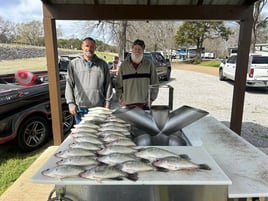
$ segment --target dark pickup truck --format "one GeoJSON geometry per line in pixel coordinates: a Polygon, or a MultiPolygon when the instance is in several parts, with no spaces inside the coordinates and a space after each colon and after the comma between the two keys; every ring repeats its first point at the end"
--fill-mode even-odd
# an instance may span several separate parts
{"type": "MultiPolygon", "coordinates": [[[[167,60],[160,52],[144,52],[144,57],[150,60],[151,60],[154,65],[156,69],[159,80],[160,81],[165,80],[163,81],[168,81],[170,80],[171,72],[171,64],[168,58],[167,60]]],[[[131,53],[130,52],[126,52],[125,54],[125,58],[129,56],[130,56],[131,53]]]]}
{"type": "MultiPolygon", "coordinates": [[[[51,114],[49,96],[48,81],[47,72],[45,71],[33,73],[39,78],[39,83],[31,86],[21,86],[16,80],[14,74],[0,75],[0,144],[2,144],[12,140],[17,142],[18,148],[24,151],[32,151],[37,149],[47,142],[50,136],[52,136],[51,121],[51,114]]],[[[64,132],[68,132],[72,128],[74,121],[73,116],[68,111],[68,105],[67,105],[64,97],[65,83],[65,75],[60,73],[60,79],[62,108],[64,132]]]]}

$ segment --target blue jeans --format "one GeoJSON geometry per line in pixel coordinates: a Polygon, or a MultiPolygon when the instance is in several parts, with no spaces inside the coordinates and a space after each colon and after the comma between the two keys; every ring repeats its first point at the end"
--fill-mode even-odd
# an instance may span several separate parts
{"type": "Polygon", "coordinates": [[[80,123],[83,116],[88,113],[88,109],[86,108],[79,108],[78,106],[77,113],[74,117],[75,119],[75,124],[79,124],[80,123]]]}

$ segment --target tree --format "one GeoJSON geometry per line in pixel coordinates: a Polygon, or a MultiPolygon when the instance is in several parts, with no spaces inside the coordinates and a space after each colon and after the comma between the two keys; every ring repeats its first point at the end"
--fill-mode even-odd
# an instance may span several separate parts
{"type": "Polygon", "coordinates": [[[185,46],[187,47],[195,45],[198,51],[198,56],[200,59],[201,55],[201,51],[203,47],[204,40],[207,39],[212,39],[221,38],[225,40],[228,40],[229,36],[233,33],[232,32],[229,28],[225,27],[224,23],[221,21],[205,22],[207,21],[187,21],[182,24],[178,29],[175,35],[175,39],[177,44],[181,46],[185,46]]]}
{"type": "Polygon", "coordinates": [[[12,42],[14,40],[15,36],[14,28],[14,24],[9,21],[4,20],[0,15],[0,42],[6,43],[7,42],[12,42]]]}
{"type": "Polygon", "coordinates": [[[163,50],[174,48],[175,43],[173,35],[175,34],[175,22],[171,21],[128,21],[124,20],[122,21],[95,21],[87,22],[81,26],[82,33],[88,34],[89,32],[93,35],[98,35],[99,39],[101,36],[105,42],[111,44],[117,45],[118,49],[119,56],[122,60],[124,57],[124,53],[130,50],[132,44],[134,40],[138,38],[144,40],[146,44],[146,50],[163,50]]]}
{"type": "Polygon", "coordinates": [[[17,33],[17,42],[28,43],[32,45],[41,45],[39,39],[43,37],[44,35],[43,27],[43,23],[42,23],[39,21],[33,20],[35,21],[33,21],[26,23],[19,23],[16,25],[17,33]]]}
{"type": "Polygon", "coordinates": [[[257,35],[261,33],[262,30],[264,30],[266,31],[268,21],[268,17],[263,18],[261,15],[261,12],[265,5],[266,5],[267,1],[268,0],[258,0],[260,1],[256,1],[254,5],[253,22],[252,30],[251,45],[250,51],[253,52],[255,52],[255,48],[257,39],[257,35]]]}

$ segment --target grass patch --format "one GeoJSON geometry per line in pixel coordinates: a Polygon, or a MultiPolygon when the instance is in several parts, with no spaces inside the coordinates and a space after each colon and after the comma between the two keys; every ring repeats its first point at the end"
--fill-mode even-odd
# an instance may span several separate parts
{"type": "Polygon", "coordinates": [[[18,150],[14,147],[16,146],[14,142],[10,142],[1,146],[0,155],[1,155],[0,168],[1,177],[0,178],[0,196],[6,191],[8,187],[10,187],[25,170],[38,158],[45,149],[53,144],[52,140],[45,145],[37,151],[36,151],[29,153],[23,153],[18,150]]]}
{"type": "MultiPolygon", "coordinates": [[[[30,58],[11,60],[4,60],[0,61],[0,74],[9,74],[14,73],[18,70],[27,70],[31,72],[40,71],[45,71],[47,70],[47,66],[46,57],[42,57],[38,58],[30,58]]],[[[96,55],[101,58],[105,60],[107,62],[112,61],[113,56],[117,54],[114,53],[96,52],[96,55]]]]}
{"type": "Polygon", "coordinates": [[[212,67],[219,67],[221,62],[220,60],[211,60],[207,61],[202,61],[199,65],[203,66],[212,67]]]}

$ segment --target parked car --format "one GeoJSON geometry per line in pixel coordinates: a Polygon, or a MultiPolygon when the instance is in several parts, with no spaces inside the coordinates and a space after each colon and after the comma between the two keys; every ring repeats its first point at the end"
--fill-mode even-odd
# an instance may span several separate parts
{"type": "MultiPolygon", "coordinates": [[[[47,76],[47,72],[36,72],[41,83],[30,86],[22,86],[18,84],[12,74],[0,76],[0,116],[0,144],[2,144],[12,140],[17,142],[18,148],[24,151],[32,151],[37,149],[47,142],[48,138],[52,136],[51,121],[51,114],[47,76]]],[[[74,122],[73,116],[69,113],[67,104],[64,97],[65,81],[64,76],[60,76],[61,97],[64,133],[68,133],[73,126],[74,122]]]]}
{"type": "Polygon", "coordinates": [[[58,67],[60,72],[67,72],[67,68],[69,63],[72,59],[76,58],[76,56],[72,56],[65,55],[61,56],[60,56],[58,64],[58,67]]]}
{"type": "MultiPolygon", "coordinates": [[[[249,57],[248,74],[247,72],[246,86],[249,87],[268,87],[268,56],[266,56],[251,54],[249,57]]],[[[235,74],[237,65],[236,64],[237,58],[237,54],[232,54],[227,60],[223,60],[220,65],[219,70],[219,78],[221,81],[229,79],[230,80],[235,80],[235,74]]]]}
{"type": "MultiPolygon", "coordinates": [[[[170,80],[171,72],[171,64],[168,58],[167,60],[160,52],[144,52],[144,57],[145,57],[152,61],[156,68],[157,74],[160,82],[162,80],[168,81],[170,80]]],[[[126,55],[125,53],[125,58],[131,55],[129,54],[131,53],[127,53],[126,55]]]]}

